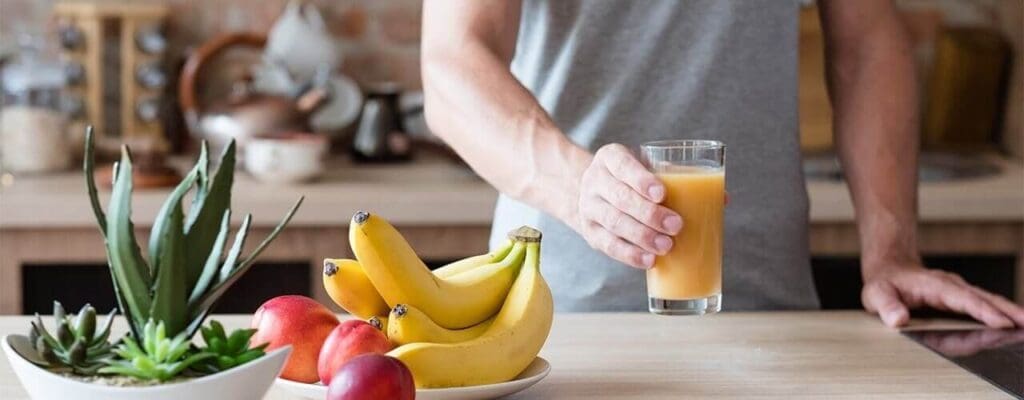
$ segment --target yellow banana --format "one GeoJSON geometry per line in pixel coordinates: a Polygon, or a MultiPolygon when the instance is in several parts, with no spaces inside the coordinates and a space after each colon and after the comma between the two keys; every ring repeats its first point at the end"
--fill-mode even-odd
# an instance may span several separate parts
{"type": "MultiPolygon", "coordinates": [[[[356,260],[338,259],[324,259],[323,285],[335,303],[350,313],[361,318],[374,315],[387,315],[388,309],[387,305],[367,277],[361,265],[356,260]]],[[[508,254],[512,247],[511,239],[494,251],[486,254],[468,257],[448,264],[433,271],[435,276],[446,278],[481,266],[500,261],[508,254]]]]}
{"type": "Polygon", "coordinates": [[[373,316],[367,320],[368,323],[387,335],[389,328],[390,324],[390,320],[389,316],[373,316]]]}
{"type": "Polygon", "coordinates": [[[366,275],[363,269],[357,261],[348,259],[324,259],[324,265],[322,277],[324,287],[328,294],[335,303],[350,313],[362,319],[380,315],[387,315],[390,309],[366,275]]]}
{"type": "Polygon", "coordinates": [[[482,335],[492,324],[494,316],[478,324],[467,328],[455,330],[447,329],[438,325],[421,311],[412,306],[398,304],[392,309],[388,318],[389,322],[386,333],[395,346],[416,342],[441,343],[453,343],[462,342],[474,339],[482,335]]]}
{"type": "Polygon", "coordinates": [[[438,268],[433,271],[434,275],[440,278],[447,278],[466,271],[477,268],[481,266],[501,261],[510,251],[513,245],[513,240],[508,240],[500,247],[491,252],[484,254],[465,258],[448,264],[438,268]]]}
{"type": "Polygon", "coordinates": [[[441,279],[432,274],[397,230],[381,217],[357,211],[350,226],[349,238],[352,249],[369,279],[388,305],[393,307],[398,304],[410,304],[421,310],[440,326],[450,329],[460,329],[475,325],[492,316],[499,310],[521,266],[524,253],[524,243],[517,241],[506,257],[499,262],[485,265],[459,273],[447,279],[441,279]]]}
{"type": "Polygon", "coordinates": [[[505,382],[520,374],[536,357],[547,338],[553,318],[553,302],[550,290],[540,273],[539,256],[539,243],[529,243],[527,247],[524,265],[514,283],[504,304],[490,327],[478,338],[464,342],[447,344],[425,343],[413,343],[400,346],[387,354],[400,360],[410,369],[417,387],[422,388],[468,386],[505,382]]]}

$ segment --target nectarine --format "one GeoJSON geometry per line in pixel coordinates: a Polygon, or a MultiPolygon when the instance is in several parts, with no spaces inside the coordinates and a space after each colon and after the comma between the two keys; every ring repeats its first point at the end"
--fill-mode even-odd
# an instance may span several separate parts
{"type": "Polygon", "coordinates": [[[281,378],[302,382],[311,383],[318,381],[317,362],[321,348],[330,332],[338,325],[338,318],[327,308],[309,297],[294,295],[287,295],[273,298],[264,303],[254,314],[251,327],[258,330],[250,340],[253,346],[268,342],[267,351],[287,345],[292,345],[292,351],[281,373],[281,378]]]}
{"type": "Polygon", "coordinates": [[[342,365],[351,359],[362,354],[372,353],[383,354],[391,350],[392,346],[386,335],[381,331],[367,322],[360,320],[349,320],[341,323],[331,331],[320,351],[317,366],[320,379],[323,384],[328,385],[334,375],[342,365]]]}
{"type": "Polygon", "coordinates": [[[381,354],[365,354],[353,358],[343,365],[328,387],[326,400],[378,400],[382,399],[397,400],[414,400],[416,391],[412,374],[400,360],[381,354]]]}

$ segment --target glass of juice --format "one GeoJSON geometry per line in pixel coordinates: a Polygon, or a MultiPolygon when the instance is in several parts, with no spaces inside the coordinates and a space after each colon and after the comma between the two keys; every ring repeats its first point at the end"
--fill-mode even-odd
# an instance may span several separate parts
{"type": "Polygon", "coordinates": [[[656,258],[654,265],[646,274],[650,313],[666,315],[701,315],[720,311],[722,299],[722,263],[723,217],[725,198],[725,146],[722,142],[709,140],[671,140],[645,143],[641,148],[641,155],[646,165],[664,183],[666,194],[662,204],[680,214],[683,220],[683,228],[674,238],[674,245],[668,253],[656,258]]]}

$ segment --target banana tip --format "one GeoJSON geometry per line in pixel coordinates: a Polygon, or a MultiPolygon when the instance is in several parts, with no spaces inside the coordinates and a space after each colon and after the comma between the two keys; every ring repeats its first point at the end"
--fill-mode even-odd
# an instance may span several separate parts
{"type": "Polygon", "coordinates": [[[325,259],[323,263],[323,273],[328,276],[333,276],[337,272],[338,268],[336,264],[331,260],[325,259]]]}
{"type": "Polygon", "coordinates": [[[368,212],[362,211],[358,211],[354,214],[353,218],[353,222],[357,224],[363,224],[369,219],[370,215],[368,212]]]}

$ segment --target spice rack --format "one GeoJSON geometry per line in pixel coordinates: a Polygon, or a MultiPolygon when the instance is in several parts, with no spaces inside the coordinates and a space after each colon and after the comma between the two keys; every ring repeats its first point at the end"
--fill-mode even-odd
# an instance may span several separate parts
{"type": "Polygon", "coordinates": [[[115,148],[123,142],[149,142],[159,147],[166,147],[166,141],[161,123],[167,74],[163,63],[167,45],[164,29],[169,10],[166,5],[119,1],[67,1],[55,3],[53,10],[58,22],[62,58],[66,64],[68,83],[67,93],[78,105],[72,117],[75,125],[94,125],[100,148],[115,148]]]}

